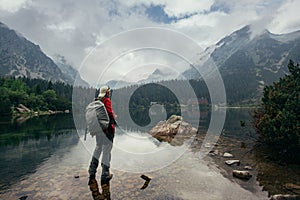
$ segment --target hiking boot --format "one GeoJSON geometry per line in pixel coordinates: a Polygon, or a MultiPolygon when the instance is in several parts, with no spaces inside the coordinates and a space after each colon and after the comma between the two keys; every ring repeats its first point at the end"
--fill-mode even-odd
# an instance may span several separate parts
{"type": "Polygon", "coordinates": [[[101,184],[104,183],[108,183],[112,178],[113,176],[114,175],[109,172],[109,167],[105,165],[102,165],[102,171],[101,180],[101,184]]]}
{"type": "Polygon", "coordinates": [[[88,184],[89,186],[93,184],[95,184],[95,181],[97,185],[97,182],[95,176],[96,175],[90,175],[89,178],[88,184]]]}
{"type": "Polygon", "coordinates": [[[102,174],[101,177],[101,184],[108,183],[109,183],[109,181],[113,178],[113,174],[102,174]]]}

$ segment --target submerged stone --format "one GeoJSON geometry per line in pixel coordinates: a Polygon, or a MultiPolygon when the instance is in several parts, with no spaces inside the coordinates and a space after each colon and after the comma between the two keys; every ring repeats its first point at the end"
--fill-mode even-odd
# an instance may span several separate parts
{"type": "Polygon", "coordinates": [[[233,176],[237,178],[248,180],[252,177],[252,176],[249,171],[243,171],[237,170],[233,170],[233,176]]]}

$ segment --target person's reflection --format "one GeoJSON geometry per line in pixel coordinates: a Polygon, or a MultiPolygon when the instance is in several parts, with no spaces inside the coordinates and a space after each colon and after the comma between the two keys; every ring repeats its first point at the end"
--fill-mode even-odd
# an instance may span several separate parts
{"type": "Polygon", "coordinates": [[[102,194],[104,197],[104,199],[108,200],[112,199],[110,197],[110,186],[109,182],[105,183],[101,183],[102,193],[102,194]]]}
{"type": "Polygon", "coordinates": [[[94,179],[89,186],[90,188],[91,193],[92,191],[92,196],[94,200],[108,200],[112,199],[110,197],[110,186],[109,181],[103,182],[101,182],[102,195],[101,193],[100,193],[97,180],[95,179],[94,179]]]}

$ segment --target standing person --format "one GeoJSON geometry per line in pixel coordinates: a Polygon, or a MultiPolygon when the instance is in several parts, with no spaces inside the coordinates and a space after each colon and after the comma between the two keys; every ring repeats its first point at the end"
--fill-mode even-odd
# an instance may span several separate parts
{"type": "Polygon", "coordinates": [[[110,91],[111,93],[109,86],[104,86],[100,88],[100,92],[97,99],[95,100],[99,100],[102,101],[107,111],[110,120],[108,128],[103,131],[99,130],[99,133],[96,134],[96,146],[94,151],[93,154],[92,160],[91,160],[88,172],[89,172],[89,180],[88,184],[91,185],[96,179],[96,174],[99,163],[99,159],[102,152],[102,159],[101,163],[102,169],[101,180],[101,184],[105,183],[109,183],[113,175],[111,174],[110,173],[109,168],[110,170],[111,153],[113,142],[115,130],[115,126],[116,122],[115,120],[116,116],[113,111],[112,106],[112,104],[110,98],[110,91]]]}

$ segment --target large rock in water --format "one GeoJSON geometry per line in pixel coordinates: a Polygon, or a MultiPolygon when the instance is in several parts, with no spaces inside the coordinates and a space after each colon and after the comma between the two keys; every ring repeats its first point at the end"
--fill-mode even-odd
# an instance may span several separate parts
{"type": "Polygon", "coordinates": [[[169,143],[174,146],[179,146],[183,144],[184,142],[192,137],[197,133],[197,129],[195,128],[190,124],[186,122],[184,122],[181,116],[173,115],[166,121],[160,121],[156,126],[152,128],[149,132],[152,136],[160,141],[168,142],[169,143]]]}

